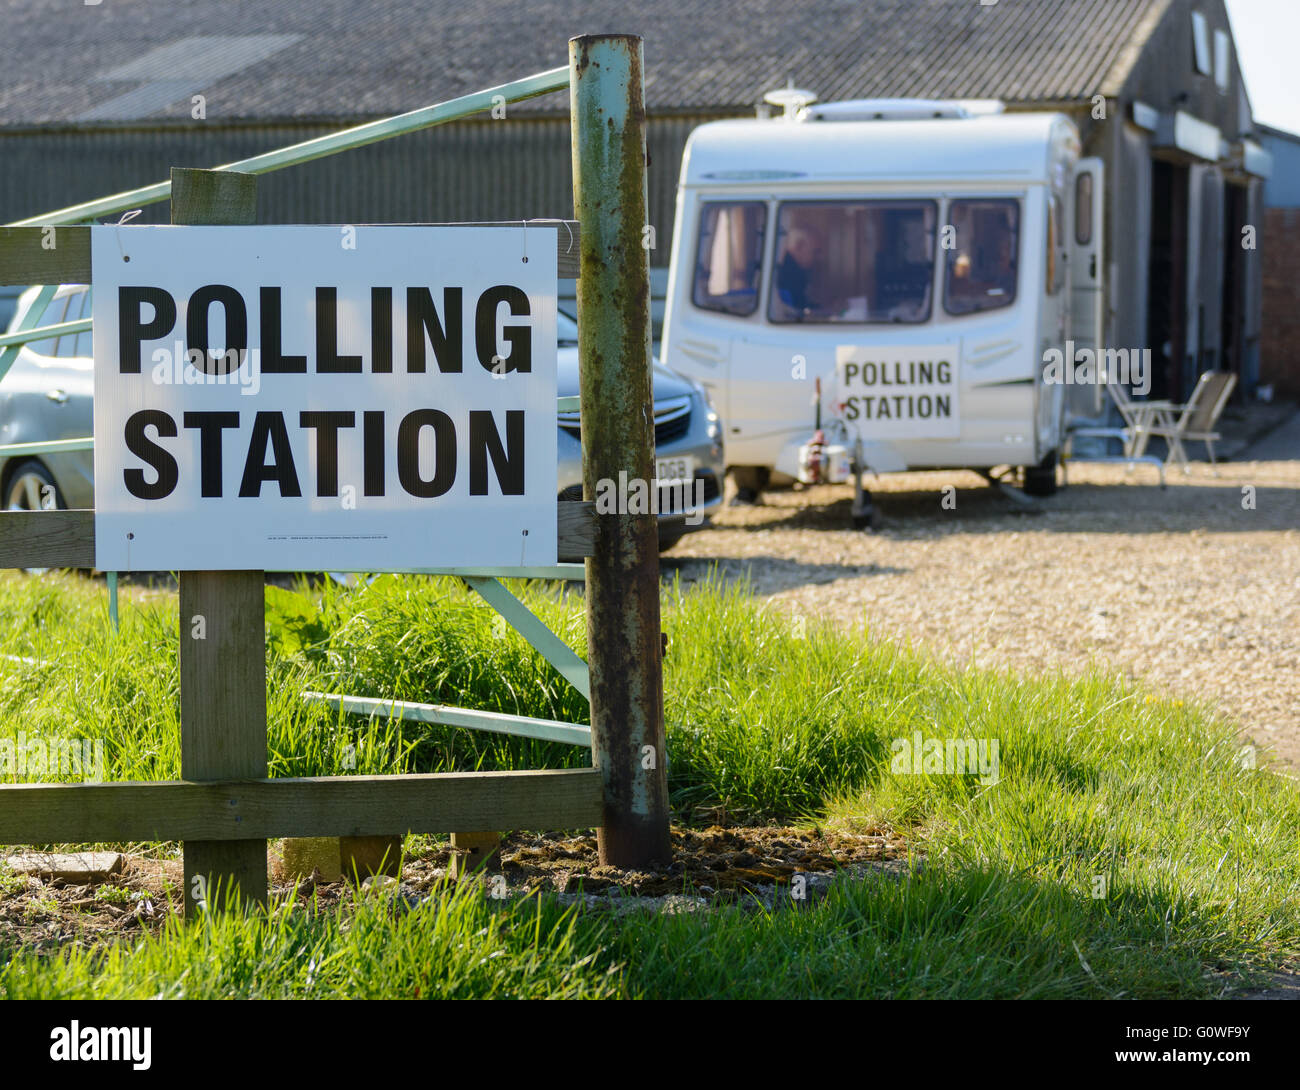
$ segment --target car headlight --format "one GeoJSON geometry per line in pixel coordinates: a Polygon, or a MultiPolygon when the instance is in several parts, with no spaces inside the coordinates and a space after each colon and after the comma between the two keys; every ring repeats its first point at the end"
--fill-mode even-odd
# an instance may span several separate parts
{"type": "Polygon", "coordinates": [[[706,433],[710,441],[716,445],[721,442],[722,432],[720,418],[713,404],[708,391],[703,385],[697,382],[694,387],[705,409],[706,433]]]}
{"type": "Polygon", "coordinates": [[[708,389],[698,381],[694,383],[694,388],[704,405],[706,410],[706,419],[711,423],[717,422],[719,418],[710,396],[708,389]]]}

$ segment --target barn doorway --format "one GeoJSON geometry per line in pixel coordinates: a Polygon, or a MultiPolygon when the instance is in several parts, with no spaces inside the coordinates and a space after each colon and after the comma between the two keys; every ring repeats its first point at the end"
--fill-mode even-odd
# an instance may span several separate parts
{"type": "Polygon", "coordinates": [[[1188,392],[1183,387],[1183,362],[1186,358],[1187,235],[1189,170],[1183,165],[1158,159],[1153,161],[1147,329],[1153,364],[1152,399],[1183,400],[1188,392]]]}
{"type": "Polygon", "coordinates": [[[1229,182],[1224,186],[1224,252],[1221,343],[1223,368],[1239,375],[1238,391],[1243,390],[1245,355],[1246,251],[1243,239],[1243,231],[1247,224],[1248,188],[1229,182]]]}

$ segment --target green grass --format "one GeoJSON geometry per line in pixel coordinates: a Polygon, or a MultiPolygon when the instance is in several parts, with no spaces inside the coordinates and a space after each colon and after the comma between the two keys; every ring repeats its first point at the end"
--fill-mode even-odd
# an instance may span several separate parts
{"type": "MultiPolygon", "coordinates": [[[[1194,704],[1163,699],[1107,675],[1023,678],[938,664],[907,648],[810,626],[802,636],[744,592],[714,584],[664,595],[670,793],[679,820],[798,821],[903,832],[927,864],[909,879],[842,886],[816,906],[611,919],[455,897],[393,920],[363,905],[349,923],[290,916],[172,926],[127,954],[100,950],[40,958],[28,951],[0,952],[0,991],[12,995],[415,995],[497,995],[1005,997],[1207,997],[1239,991],[1300,951],[1300,799],[1291,781],[1241,764],[1230,727],[1194,704]],[[1001,778],[894,771],[890,744],[918,730],[926,737],[997,740],[1001,778]],[[499,939],[489,972],[443,948],[481,953],[499,939]]],[[[358,773],[584,765],[587,750],[427,725],[341,717],[297,699],[302,688],[406,698],[584,722],[586,703],[514,632],[501,633],[477,598],[449,580],[384,577],[364,589],[268,590],[268,719],[272,776],[340,773],[352,751],[358,773]]],[[[160,779],[178,776],[175,596],[132,592],[117,635],[108,626],[103,588],[74,577],[0,577],[0,652],[48,660],[44,668],[0,660],[0,739],[19,733],[104,738],[110,779],[160,779]]],[[[585,646],[581,597],[538,584],[512,587],[572,647],[585,646]]]]}
{"type": "Polygon", "coordinates": [[[404,912],[391,897],[358,896],[357,904],[338,914],[304,911],[312,906],[286,905],[266,916],[226,913],[191,925],[170,917],[161,933],[128,946],[70,949],[53,958],[19,957],[0,967],[0,999],[148,999],[539,998],[583,999],[616,997],[622,993],[621,974],[604,963],[592,929],[576,930],[576,915],[535,900],[510,912],[494,911],[483,898],[464,887],[404,912]]]}

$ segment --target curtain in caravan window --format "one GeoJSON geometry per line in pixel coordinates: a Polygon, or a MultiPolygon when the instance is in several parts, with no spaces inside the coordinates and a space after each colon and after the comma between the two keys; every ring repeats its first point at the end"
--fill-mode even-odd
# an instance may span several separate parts
{"type": "Polygon", "coordinates": [[[757,306],[766,219],[766,206],[759,202],[730,203],[712,202],[702,206],[692,300],[697,307],[742,316],[752,315],[757,306]]]}

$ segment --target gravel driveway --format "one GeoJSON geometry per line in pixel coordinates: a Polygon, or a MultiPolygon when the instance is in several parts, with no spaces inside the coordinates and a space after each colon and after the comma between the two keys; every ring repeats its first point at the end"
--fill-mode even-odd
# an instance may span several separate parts
{"type": "Polygon", "coordinates": [[[899,474],[869,482],[883,525],[873,533],[850,530],[850,486],[765,492],[763,506],[722,509],[706,531],[690,535],[662,559],[664,575],[699,580],[715,562],[729,579],[749,575],[756,593],[788,611],[915,643],[957,661],[1022,670],[1077,670],[1094,660],[1177,697],[1202,697],[1239,725],[1244,736],[1300,770],[1300,461],[1224,464],[1217,479],[1206,464],[1194,464],[1190,478],[1174,470],[1163,492],[1151,466],[1071,465],[1070,487],[1044,502],[1039,513],[1017,513],[1010,502],[970,472],[899,474]],[[941,505],[948,485],[954,486],[955,510],[941,505]]]}

